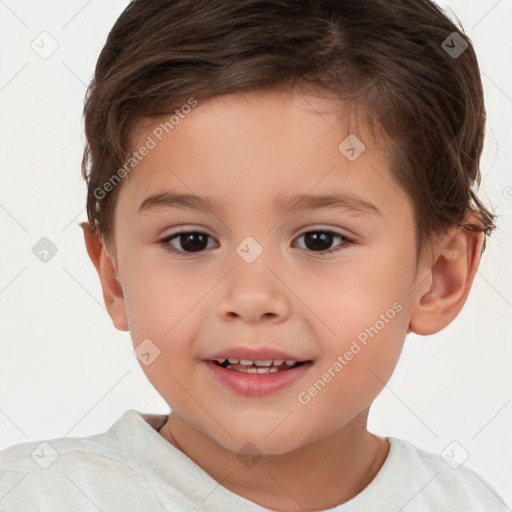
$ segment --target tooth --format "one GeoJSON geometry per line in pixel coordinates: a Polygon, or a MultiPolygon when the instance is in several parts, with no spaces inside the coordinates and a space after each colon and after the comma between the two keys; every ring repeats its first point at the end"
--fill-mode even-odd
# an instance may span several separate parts
{"type": "Polygon", "coordinates": [[[257,368],[253,368],[251,367],[246,369],[246,373],[257,373],[258,371],[258,369],[257,368]]]}
{"type": "Polygon", "coordinates": [[[262,368],[256,368],[256,372],[259,374],[265,374],[270,373],[270,368],[266,367],[262,368]]]}
{"type": "Polygon", "coordinates": [[[217,361],[219,364],[223,364],[225,360],[226,359],[217,359],[217,361]]]}
{"type": "Polygon", "coordinates": [[[241,365],[251,366],[254,365],[254,361],[250,360],[247,360],[241,359],[240,362],[241,365]]]}
{"type": "Polygon", "coordinates": [[[243,368],[237,367],[239,368],[233,368],[232,366],[228,365],[226,368],[230,370],[238,371],[241,372],[245,373],[247,372],[247,368],[243,368]]]}
{"type": "Polygon", "coordinates": [[[263,366],[267,367],[271,365],[272,365],[272,360],[266,360],[264,361],[254,361],[254,364],[257,366],[263,366]]]}
{"type": "Polygon", "coordinates": [[[284,362],[284,360],[274,360],[273,363],[274,366],[279,366],[283,364],[284,362]]]}
{"type": "Polygon", "coordinates": [[[272,373],[273,373],[280,371],[276,368],[269,368],[269,372],[272,373]]]}
{"type": "Polygon", "coordinates": [[[228,363],[233,364],[238,364],[240,360],[239,359],[231,358],[227,360],[230,362],[228,363]]]}
{"type": "Polygon", "coordinates": [[[289,360],[284,361],[286,362],[286,365],[291,366],[295,365],[297,361],[289,360]]]}

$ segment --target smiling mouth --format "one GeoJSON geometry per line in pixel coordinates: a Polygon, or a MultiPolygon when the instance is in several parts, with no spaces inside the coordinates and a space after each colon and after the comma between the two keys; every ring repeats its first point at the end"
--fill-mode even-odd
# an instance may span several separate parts
{"type": "Polygon", "coordinates": [[[277,359],[273,360],[248,360],[232,358],[226,359],[223,358],[211,361],[222,368],[239,372],[246,373],[263,374],[280,372],[292,369],[302,365],[310,361],[281,360],[277,359]]]}

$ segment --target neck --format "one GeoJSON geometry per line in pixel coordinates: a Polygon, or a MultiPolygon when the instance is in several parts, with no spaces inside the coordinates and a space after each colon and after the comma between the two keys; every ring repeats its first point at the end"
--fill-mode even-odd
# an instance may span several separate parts
{"type": "Polygon", "coordinates": [[[168,420],[159,432],[162,436],[191,459],[223,487],[261,506],[271,509],[297,511],[328,509],[349,501],[369,485],[382,466],[389,452],[389,445],[386,440],[369,433],[366,429],[368,410],[364,410],[343,428],[315,442],[286,454],[245,457],[243,465],[237,454],[225,449],[199,431],[195,429],[174,413],[170,414],[168,420]]]}

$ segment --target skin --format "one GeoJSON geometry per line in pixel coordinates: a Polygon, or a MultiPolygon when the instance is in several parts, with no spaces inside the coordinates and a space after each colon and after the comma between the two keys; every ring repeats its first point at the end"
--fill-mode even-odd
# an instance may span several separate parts
{"type": "MultiPolygon", "coordinates": [[[[339,102],[312,93],[279,89],[235,94],[202,101],[139,163],[131,175],[123,180],[116,207],[112,250],[109,254],[89,225],[84,226],[86,246],[101,280],[105,304],[117,329],[130,331],[135,348],[147,337],[160,349],[160,356],[142,370],[173,411],[159,433],[229,490],[272,510],[316,510],[334,507],[356,496],[374,479],[390,451],[387,441],[366,431],[369,407],[393,373],[408,331],[426,335],[442,330],[457,316],[466,299],[479,262],[483,236],[452,226],[435,238],[417,259],[413,208],[390,171],[383,139],[374,139],[362,123],[339,102]],[[313,362],[302,377],[284,389],[268,396],[250,397],[237,394],[215,380],[203,360],[211,354],[237,346],[269,346],[313,362]],[[326,194],[334,192],[350,193],[373,204],[380,213],[338,207],[275,211],[272,204],[277,196],[326,194]],[[402,309],[305,405],[297,396],[306,391],[349,349],[353,340],[397,303],[402,309]],[[161,206],[139,212],[139,206],[147,196],[169,190],[215,198],[221,207],[205,211],[180,209],[161,206]],[[173,247],[182,253],[171,253],[161,239],[180,230],[210,234],[207,248],[200,252],[185,252],[189,238],[174,238],[173,247]],[[349,161],[337,148],[349,133],[355,134],[367,147],[355,161],[349,161]],[[264,249],[260,256],[249,265],[235,249],[249,235],[264,249]],[[335,237],[325,244],[322,257],[302,234],[330,230],[351,240],[335,237]],[[249,468],[237,455],[241,452],[263,456],[249,468]]],[[[151,119],[139,127],[133,146],[138,149],[161,120],[151,119]]]]}

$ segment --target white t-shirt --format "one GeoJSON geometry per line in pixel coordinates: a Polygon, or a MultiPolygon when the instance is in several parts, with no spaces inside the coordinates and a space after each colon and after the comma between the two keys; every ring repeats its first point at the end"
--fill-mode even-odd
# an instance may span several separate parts
{"type": "MultiPolygon", "coordinates": [[[[0,452],[0,512],[60,511],[147,512],[175,511],[262,512],[269,510],[231,492],[215,481],[189,458],[164,439],[158,432],[168,417],[164,415],[143,414],[130,409],[104,433],[82,438],[62,438],[48,441],[23,443],[0,452]]],[[[422,451],[408,442],[390,437],[390,453],[380,471],[368,487],[350,501],[328,510],[332,512],[452,512],[462,511],[504,512],[508,509],[487,482],[463,465],[454,470],[439,456],[422,451]]]]}

